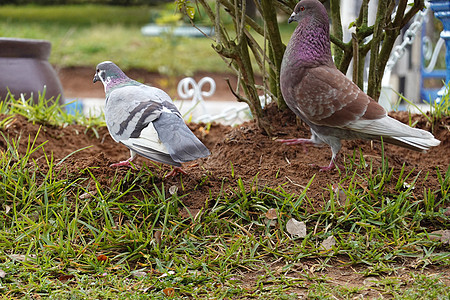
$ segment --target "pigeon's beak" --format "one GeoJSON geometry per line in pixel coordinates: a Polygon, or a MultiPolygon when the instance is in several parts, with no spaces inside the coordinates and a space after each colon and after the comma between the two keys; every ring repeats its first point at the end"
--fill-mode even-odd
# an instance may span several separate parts
{"type": "Polygon", "coordinates": [[[288,23],[290,23],[294,21],[296,21],[295,18],[295,13],[292,13],[288,20],[288,23]]]}
{"type": "Polygon", "coordinates": [[[98,75],[99,74],[95,74],[93,79],[93,83],[95,83],[100,80],[100,79],[98,75]]]}

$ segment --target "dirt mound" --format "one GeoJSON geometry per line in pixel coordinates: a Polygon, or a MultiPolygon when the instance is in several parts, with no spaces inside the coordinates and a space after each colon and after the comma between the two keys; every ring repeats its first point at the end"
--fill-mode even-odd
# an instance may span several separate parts
{"type": "MultiPolygon", "coordinates": [[[[12,122],[2,128],[2,133],[10,140],[20,138],[19,152],[24,154],[27,148],[27,144],[37,136],[35,146],[45,144],[31,155],[43,171],[48,167],[47,160],[51,153],[57,165],[59,176],[72,179],[82,179],[92,183],[93,178],[106,187],[119,180],[136,184],[147,190],[153,189],[155,183],[164,182],[165,187],[177,186],[180,194],[188,194],[183,199],[185,205],[192,209],[201,208],[211,199],[237,188],[240,178],[245,189],[253,189],[265,186],[282,189],[290,193],[301,194],[313,176],[315,177],[306,192],[313,205],[308,210],[321,206],[327,200],[331,185],[338,184],[346,188],[355,172],[360,178],[364,178],[382,167],[381,143],[366,141],[345,141],[341,152],[344,164],[360,164],[360,148],[366,164],[366,168],[348,168],[341,173],[336,170],[329,172],[320,172],[318,168],[310,165],[328,165],[331,155],[329,147],[321,148],[283,145],[277,142],[275,138],[309,137],[309,129],[298,121],[290,111],[280,113],[275,106],[270,106],[265,112],[271,120],[274,136],[270,137],[263,133],[254,122],[248,122],[234,128],[213,123],[210,128],[204,124],[190,124],[190,127],[212,152],[210,157],[183,165],[188,174],[164,180],[164,174],[170,170],[169,166],[157,164],[143,158],[138,159],[136,171],[123,167],[110,169],[109,164],[129,158],[129,152],[126,147],[113,141],[105,128],[98,128],[98,138],[92,130],[76,125],[71,125],[61,128],[53,126],[29,123],[24,117],[14,116],[12,122]],[[138,172],[149,172],[151,180],[137,183],[132,180],[138,172]]],[[[417,176],[414,193],[418,199],[423,198],[424,189],[439,190],[439,185],[436,168],[444,175],[449,165],[450,133],[450,117],[445,117],[434,129],[434,135],[442,141],[440,146],[432,148],[428,153],[420,153],[389,145],[385,145],[385,152],[390,168],[394,167],[394,177],[397,178],[403,165],[411,180],[417,176]]],[[[413,115],[412,119],[420,128],[431,129],[431,125],[423,115],[413,115]]],[[[404,122],[410,121],[406,112],[398,112],[391,115],[404,122]]],[[[4,138],[0,138],[0,147],[4,152],[9,145],[4,138]]],[[[391,180],[389,188],[395,189],[396,180],[391,180]]],[[[86,185],[93,189],[93,185],[86,185]]]]}

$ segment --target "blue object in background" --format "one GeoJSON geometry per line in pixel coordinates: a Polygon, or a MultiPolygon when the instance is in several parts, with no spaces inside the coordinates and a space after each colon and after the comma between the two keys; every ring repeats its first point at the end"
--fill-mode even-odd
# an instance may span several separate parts
{"type": "MultiPolygon", "coordinates": [[[[435,17],[441,21],[443,25],[443,30],[440,35],[444,39],[446,48],[446,70],[442,70],[440,75],[443,77],[445,72],[445,81],[448,86],[450,79],[450,0],[430,0],[430,7],[435,13],[435,17]]],[[[439,90],[434,98],[436,102],[439,102],[441,97],[446,93],[446,86],[445,86],[439,90]]],[[[424,97],[424,99],[428,101],[430,97],[424,97]]],[[[423,71],[421,76],[427,76],[423,71]]],[[[439,76],[432,76],[435,77],[441,77],[439,76]]],[[[433,72],[438,72],[437,70],[433,72]]]]}
{"type": "Polygon", "coordinates": [[[83,104],[81,100],[67,100],[66,105],[65,103],[64,107],[67,113],[72,115],[81,114],[83,113],[83,104]]]}
{"type": "Polygon", "coordinates": [[[421,72],[421,77],[422,85],[420,91],[420,99],[422,99],[428,102],[433,102],[438,98],[438,94],[441,89],[439,88],[424,88],[423,85],[425,79],[431,78],[435,78],[442,79],[442,81],[444,81],[446,77],[446,70],[434,70],[430,72],[425,71],[425,69],[422,61],[421,72]]]}

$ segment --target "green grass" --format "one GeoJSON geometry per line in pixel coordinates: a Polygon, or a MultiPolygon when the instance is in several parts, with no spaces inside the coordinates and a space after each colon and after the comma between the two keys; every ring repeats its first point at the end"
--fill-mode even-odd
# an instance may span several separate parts
{"type": "MultiPolygon", "coordinates": [[[[429,223],[435,228],[448,229],[450,224],[442,209],[450,204],[450,168],[445,172],[435,169],[441,184],[436,190],[424,190],[424,200],[412,198],[412,190],[417,180],[426,180],[426,176],[414,176],[403,167],[396,176],[383,153],[383,164],[377,169],[357,151],[346,161],[346,175],[342,174],[340,186],[348,186],[343,192],[346,198],[337,198],[332,191],[322,207],[315,207],[305,191],[299,195],[286,192],[282,186],[275,187],[261,186],[257,177],[246,183],[239,177],[229,175],[234,187],[230,189],[224,180],[220,195],[206,197],[207,207],[198,214],[183,218],[179,212],[187,195],[181,177],[177,191],[158,180],[149,168],[145,167],[138,171],[129,170],[124,177],[115,175],[110,186],[101,185],[95,175],[96,166],[81,170],[78,176],[65,176],[51,155],[45,152],[45,143],[37,145],[35,137],[28,138],[26,153],[20,154],[17,139],[2,135],[1,140],[4,145],[0,159],[0,268],[5,273],[0,278],[0,291],[3,299],[33,299],[37,298],[70,299],[130,299],[165,298],[222,299],[297,299],[297,294],[313,298],[351,298],[366,294],[404,299],[436,299],[450,293],[448,272],[440,272],[426,277],[426,267],[450,269],[450,253],[447,246],[429,238],[429,223]],[[290,217],[307,223],[307,237],[293,239],[285,227],[290,217]],[[375,282],[369,285],[360,279],[352,284],[337,284],[334,276],[339,276],[341,267],[352,274],[375,282]],[[277,226],[270,226],[264,214],[270,209],[277,209],[277,226]],[[31,159],[31,153],[44,148],[44,166],[31,159]],[[321,242],[333,235],[337,244],[327,251],[321,249],[321,242]],[[411,271],[404,271],[406,265],[412,265],[411,271]]],[[[0,112],[6,114],[21,114],[36,122],[48,120],[56,126],[78,121],[55,106],[49,105],[42,94],[39,102],[34,108],[30,100],[10,98],[2,104],[0,112]]],[[[205,173],[198,187],[208,184],[210,174],[205,173]]],[[[101,126],[101,120],[90,121],[91,126],[101,126]]]]}
{"type": "MultiPolygon", "coordinates": [[[[79,66],[94,66],[105,60],[112,60],[124,69],[135,68],[141,68],[169,75],[191,75],[197,71],[230,72],[228,66],[215,52],[211,47],[212,41],[205,38],[194,38],[176,37],[169,34],[158,37],[143,36],[140,31],[141,27],[151,21],[156,22],[166,16],[173,16],[175,11],[173,4],[156,7],[116,7],[95,5],[79,6],[0,6],[0,36],[49,40],[52,44],[52,53],[49,60],[54,65],[58,67],[79,66]]],[[[286,25],[281,27],[284,33],[284,40],[287,41],[294,28],[286,25]]]]}
{"type": "Polygon", "coordinates": [[[71,26],[91,26],[99,24],[112,24],[119,23],[125,25],[136,26],[134,25],[144,24],[149,21],[152,12],[155,8],[144,6],[119,7],[102,5],[72,5],[50,6],[37,6],[33,5],[21,6],[6,5],[0,7],[0,15],[4,22],[28,22],[41,23],[50,25],[71,26]]]}

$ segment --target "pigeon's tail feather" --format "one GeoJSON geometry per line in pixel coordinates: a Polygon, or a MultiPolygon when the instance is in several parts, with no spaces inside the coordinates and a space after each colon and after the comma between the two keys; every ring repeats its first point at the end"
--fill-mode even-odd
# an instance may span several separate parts
{"type": "Polygon", "coordinates": [[[418,151],[426,152],[429,148],[440,145],[440,141],[436,139],[432,136],[429,138],[417,137],[413,137],[407,136],[409,137],[384,137],[383,140],[388,143],[396,145],[413,150],[418,151]]]}
{"type": "Polygon", "coordinates": [[[391,133],[383,137],[386,142],[404,147],[412,150],[426,152],[429,148],[440,145],[440,141],[435,138],[430,132],[420,129],[411,127],[393,118],[386,117],[386,128],[391,131],[391,133]]]}
{"type": "Polygon", "coordinates": [[[429,132],[421,129],[413,128],[395,119],[388,116],[374,120],[359,120],[350,124],[349,128],[351,129],[368,135],[368,137],[374,139],[381,136],[385,142],[418,151],[425,151],[434,146],[437,146],[441,143],[429,132]]]}
{"type": "Polygon", "coordinates": [[[189,129],[181,118],[174,114],[166,112],[162,112],[159,118],[153,122],[155,129],[158,133],[160,139],[168,151],[173,160],[179,162],[187,162],[210,155],[210,152],[198,138],[189,129]]]}
{"type": "Polygon", "coordinates": [[[178,167],[182,165],[178,162],[173,160],[171,156],[168,154],[146,146],[145,144],[142,144],[140,140],[136,139],[128,139],[130,140],[120,141],[131,150],[142,156],[154,161],[178,167]]]}

